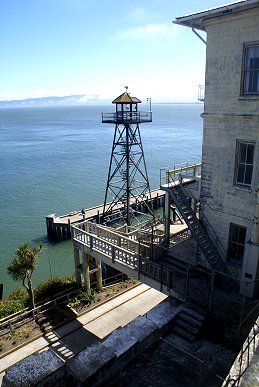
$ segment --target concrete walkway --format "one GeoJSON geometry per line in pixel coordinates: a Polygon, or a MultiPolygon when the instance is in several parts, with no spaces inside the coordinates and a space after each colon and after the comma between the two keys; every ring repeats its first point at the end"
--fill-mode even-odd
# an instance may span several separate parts
{"type": "Polygon", "coordinates": [[[145,314],[158,304],[164,300],[167,296],[143,284],[136,287],[98,307],[84,314],[76,319],[37,339],[5,357],[0,360],[0,384],[5,370],[28,356],[36,352],[40,352],[50,347],[64,362],[87,347],[100,341],[120,326],[124,326],[137,317],[145,314]]]}

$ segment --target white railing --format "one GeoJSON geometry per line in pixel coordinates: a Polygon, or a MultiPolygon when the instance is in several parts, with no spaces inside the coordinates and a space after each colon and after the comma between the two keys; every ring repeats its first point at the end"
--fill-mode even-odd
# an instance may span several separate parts
{"type": "Polygon", "coordinates": [[[73,239],[89,247],[91,251],[96,251],[110,258],[113,263],[116,261],[127,265],[134,269],[138,268],[139,257],[148,258],[149,247],[143,244],[127,238],[108,229],[102,226],[88,222],[72,227],[73,235],[73,239]],[[88,231],[83,230],[84,227],[88,231]]]}
{"type": "Polygon", "coordinates": [[[169,187],[173,185],[174,184],[182,182],[185,180],[192,178],[200,178],[201,174],[201,163],[193,164],[189,165],[188,163],[184,163],[182,164],[176,165],[171,168],[161,168],[160,171],[160,185],[161,187],[165,186],[169,187]]]}

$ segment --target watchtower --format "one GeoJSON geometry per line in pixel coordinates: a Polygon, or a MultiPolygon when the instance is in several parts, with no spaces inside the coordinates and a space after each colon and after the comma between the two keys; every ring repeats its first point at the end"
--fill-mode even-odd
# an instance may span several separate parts
{"type": "Polygon", "coordinates": [[[147,172],[142,143],[140,134],[139,123],[145,123],[152,122],[152,114],[151,109],[147,112],[138,112],[138,106],[141,102],[138,98],[130,96],[126,86],[126,91],[111,102],[117,107],[115,113],[102,113],[102,123],[115,124],[115,130],[110,162],[104,203],[103,212],[103,223],[109,225],[116,220],[118,224],[123,225],[130,226],[149,221],[154,218],[153,211],[151,207],[150,187],[147,172]]]}

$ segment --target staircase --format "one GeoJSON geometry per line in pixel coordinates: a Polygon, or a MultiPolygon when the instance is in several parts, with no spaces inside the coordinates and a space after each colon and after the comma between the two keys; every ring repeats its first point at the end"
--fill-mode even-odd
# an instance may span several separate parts
{"type": "Polygon", "coordinates": [[[206,317],[205,313],[199,312],[186,306],[185,306],[173,321],[172,332],[183,338],[189,342],[193,342],[196,338],[199,332],[206,317]]]}
{"type": "Polygon", "coordinates": [[[230,275],[230,273],[225,263],[219,254],[206,231],[203,227],[200,222],[197,218],[188,201],[185,196],[180,185],[175,185],[174,187],[165,189],[169,193],[175,205],[185,221],[203,254],[212,269],[219,272],[230,275]]]}

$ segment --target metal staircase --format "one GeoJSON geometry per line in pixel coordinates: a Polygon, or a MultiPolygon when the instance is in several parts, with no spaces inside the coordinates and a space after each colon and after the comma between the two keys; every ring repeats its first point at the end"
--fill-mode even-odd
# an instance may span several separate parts
{"type": "Polygon", "coordinates": [[[209,236],[192,209],[190,204],[183,191],[180,184],[178,184],[165,190],[169,193],[175,205],[185,221],[203,254],[205,258],[209,264],[210,268],[214,270],[224,274],[231,275],[231,274],[225,263],[211,240],[209,236]]]}

